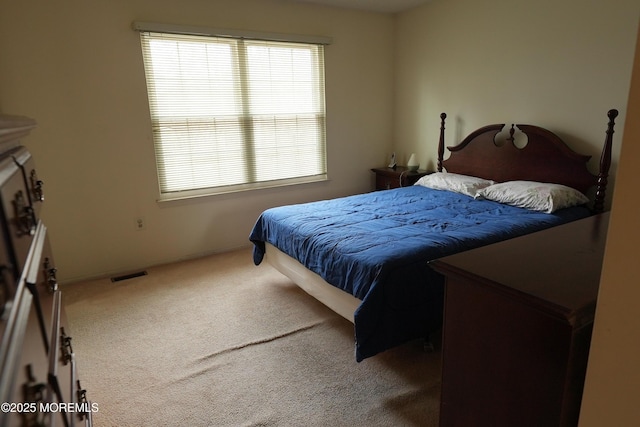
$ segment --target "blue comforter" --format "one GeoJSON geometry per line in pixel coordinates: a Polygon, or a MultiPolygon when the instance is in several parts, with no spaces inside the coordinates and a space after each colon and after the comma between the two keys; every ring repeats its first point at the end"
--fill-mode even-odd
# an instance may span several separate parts
{"type": "Polygon", "coordinates": [[[426,336],[441,327],[444,289],[444,278],[427,266],[428,261],[462,251],[529,233],[588,216],[588,209],[581,207],[560,210],[553,214],[541,213],[484,200],[475,200],[469,196],[417,186],[393,189],[335,199],[273,208],[262,213],[249,236],[254,245],[254,264],[259,264],[263,259],[266,241],[297,260],[329,283],[359,298],[362,302],[355,314],[356,357],[358,361],[409,340],[426,336]]]}

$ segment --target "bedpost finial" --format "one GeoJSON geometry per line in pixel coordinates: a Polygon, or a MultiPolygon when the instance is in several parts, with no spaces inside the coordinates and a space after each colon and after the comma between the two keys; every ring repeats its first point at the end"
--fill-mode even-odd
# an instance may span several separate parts
{"type": "Polygon", "coordinates": [[[593,209],[594,213],[600,213],[604,211],[604,204],[608,182],[608,176],[611,163],[611,153],[612,149],[615,120],[619,113],[617,109],[610,109],[607,114],[609,120],[606,133],[606,137],[601,156],[599,173],[597,180],[595,200],[593,209]]]}
{"type": "Polygon", "coordinates": [[[440,133],[438,145],[437,159],[437,163],[436,167],[438,172],[442,172],[443,167],[444,147],[445,133],[444,135],[445,127],[445,118],[448,116],[443,111],[440,115],[441,121],[440,133]]]}

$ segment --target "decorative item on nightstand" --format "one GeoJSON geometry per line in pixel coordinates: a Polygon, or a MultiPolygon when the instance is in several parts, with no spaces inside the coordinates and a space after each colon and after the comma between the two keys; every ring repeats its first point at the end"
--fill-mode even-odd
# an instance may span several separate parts
{"type": "Polygon", "coordinates": [[[396,160],[396,155],[394,151],[391,156],[390,164],[387,166],[390,168],[395,169],[397,165],[396,160]]]}
{"type": "Polygon", "coordinates": [[[407,167],[409,171],[417,171],[419,167],[419,164],[416,158],[416,157],[415,153],[412,153],[407,163],[407,167]]]}

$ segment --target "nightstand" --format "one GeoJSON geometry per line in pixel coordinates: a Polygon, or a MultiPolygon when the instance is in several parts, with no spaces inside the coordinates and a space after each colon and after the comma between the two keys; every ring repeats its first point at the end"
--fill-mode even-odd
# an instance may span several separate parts
{"type": "Polygon", "coordinates": [[[409,186],[413,185],[418,179],[430,173],[424,170],[409,171],[407,167],[401,166],[397,166],[393,168],[386,167],[374,168],[370,170],[376,174],[376,179],[375,190],[381,190],[390,189],[409,186]]]}

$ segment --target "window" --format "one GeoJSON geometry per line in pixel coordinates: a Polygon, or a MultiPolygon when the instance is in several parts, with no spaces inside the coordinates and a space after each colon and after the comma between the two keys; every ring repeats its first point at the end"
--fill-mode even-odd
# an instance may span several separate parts
{"type": "Polygon", "coordinates": [[[323,44],[287,42],[142,31],[141,36],[161,199],[169,199],[326,179],[326,153],[323,44]]]}

